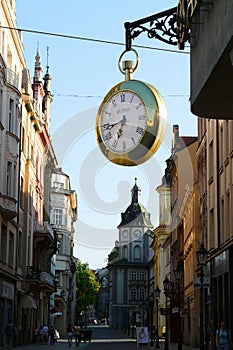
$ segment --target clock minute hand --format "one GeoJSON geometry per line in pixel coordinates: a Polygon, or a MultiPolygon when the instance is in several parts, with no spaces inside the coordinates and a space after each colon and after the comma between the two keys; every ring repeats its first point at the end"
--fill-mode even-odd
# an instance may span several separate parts
{"type": "Polygon", "coordinates": [[[119,122],[111,124],[107,123],[103,124],[102,127],[106,130],[111,130],[113,127],[122,122],[123,121],[119,121],[119,122]]]}

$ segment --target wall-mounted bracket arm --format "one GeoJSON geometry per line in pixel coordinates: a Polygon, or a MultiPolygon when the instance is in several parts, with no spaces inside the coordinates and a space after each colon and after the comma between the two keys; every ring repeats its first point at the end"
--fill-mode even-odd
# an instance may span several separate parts
{"type": "Polygon", "coordinates": [[[137,37],[142,33],[146,31],[148,38],[154,38],[162,41],[168,44],[173,45],[178,45],[177,32],[177,7],[175,7],[164,11],[132,22],[125,22],[124,27],[125,25],[125,37],[126,51],[130,51],[132,46],[132,39],[137,37]]]}

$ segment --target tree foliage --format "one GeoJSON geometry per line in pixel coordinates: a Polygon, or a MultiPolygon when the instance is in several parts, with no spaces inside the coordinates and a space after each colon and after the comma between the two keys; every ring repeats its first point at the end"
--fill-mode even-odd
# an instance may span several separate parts
{"type": "Polygon", "coordinates": [[[100,287],[99,283],[96,279],[94,274],[87,263],[77,262],[76,267],[76,317],[79,318],[80,313],[88,308],[88,306],[93,304],[95,301],[96,296],[100,287]]]}

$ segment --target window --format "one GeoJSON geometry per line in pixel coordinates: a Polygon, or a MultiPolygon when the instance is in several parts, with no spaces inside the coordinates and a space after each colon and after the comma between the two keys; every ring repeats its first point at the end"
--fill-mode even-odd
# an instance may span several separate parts
{"type": "Polygon", "coordinates": [[[8,261],[8,265],[11,267],[15,266],[14,265],[14,233],[10,231],[9,236],[9,244],[8,261]]]}
{"type": "Polygon", "coordinates": [[[140,287],[139,290],[139,300],[141,301],[145,300],[145,291],[144,287],[140,287]]]}
{"type": "Polygon", "coordinates": [[[6,191],[7,196],[11,196],[12,192],[12,163],[8,161],[7,164],[7,174],[6,178],[7,182],[6,191]]]}
{"type": "Polygon", "coordinates": [[[62,225],[62,210],[60,209],[54,209],[53,222],[54,225],[58,225],[58,226],[62,225]]]}
{"type": "Polygon", "coordinates": [[[18,259],[17,263],[18,261],[18,266],[22,266],[22,233],[23,232],[19,231],[18,243],[17,248],[18,259]]]}
{"type": "Polygon", "coordinates": [[[20,206],[23,210],[24,206],[24,180],[21,176],[20,183],[20,206]]]}
{"type": "Polygon", "coordinates": [[[54,187],[58,189],[64,189],[64,184],[59,182],[54,182],[54,187]]]}
{"type": "Polygon", "coordinates": [[[131,288],[130,293],[130,299],[131,301],[135,301],[136,299],[136,288],[131,288]]]}
{"type": "Polygon", "coordinates": [[[139,279],[140,281],[144,281],[145,279],[145,271],[139,271],[139,279]]]}
{"type": "Polygon", "coordinates": [[[5,263],[6,262],[6,258],[7,242],[7,228],[3,223],[1,226],[1,245],[0,256],[0,260],[5,263]]]}
{"type": "Polygon", "coordinates": [[[17,170],[16,165],[14,165],[13,170],[13,196],[16,197],[17,195],[17,186],[16,182],[17,176],[17,170]]]}
{"type": "Polygon", "coordinates": [[[140,245],[139,247],[138,245],[134,247],[134,259],[139,260],[141,259],[141,250],[140,245]]]}
{"type": "Polygon", "coordinates": [[[124,259],[128,259],[128,247],[127,246],[123,246],[123,250],[122,248],[123,252],[123,254],[122,254],[124,259]]]}
{"type": "Polygon", "coordinates": [[[55,278],[57,285],[57,286],[61,286],[61,282],[60,273],[57,269],[55,273],[55,278]]]}
{"type": "Polygon", "coordinates": [[[25,154],[25,129],[26,128],[22,127],[22,131],[21,142],[21,149],[25,154]]]}
{"type": "Polygon", "coordinates": [[[133,281],[137,280],[137,272],[138,271],[135,270],[131,271],[131,280],[135,280],[133,281]]]}
{"type": "Polygon", "coordinates": [[[9,115],[8,124],[8,128],[10,132],[13,132],[13,113],[14,103],[13,99],[10,98],[9,103],[9,115]]]}

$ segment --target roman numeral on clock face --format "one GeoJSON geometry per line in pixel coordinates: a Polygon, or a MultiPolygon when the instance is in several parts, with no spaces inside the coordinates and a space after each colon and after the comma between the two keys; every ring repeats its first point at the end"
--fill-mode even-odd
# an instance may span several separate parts
{"type": "Polygon", "coordinates": [[[142,135],[144,134],[144,129],[140,127],[137,127],[136,132],[142,135]]]}
{"type": "Polygon", "coordinates": [[[112,135],[110,131],[104,135],[104,140],[107,141],[111,139],[112,137],[112,135]]]}

